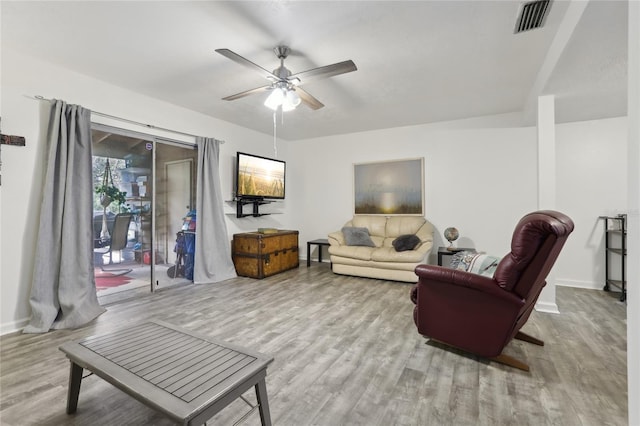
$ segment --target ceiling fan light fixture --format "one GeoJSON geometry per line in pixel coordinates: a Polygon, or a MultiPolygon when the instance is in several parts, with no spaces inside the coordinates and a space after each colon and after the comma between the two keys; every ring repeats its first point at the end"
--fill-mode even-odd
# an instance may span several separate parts
{"type": "Polygon", "coordinates": [[[289,89],[286,95],[286,99],[289,103],[293,105],[294,108],[301,104],[301,99],[297,92],[293,89],[289,89]]]}
{"type": "Polygon", "coordinates": [[[288,99],[285,98],[284,102],[282,104],[282,110],[283,112],[287,112],[295,109],[296,107],[296,106],[289,102],[288,99]]]}
{"type": "Polygon", "coordinates": [[[295,90],[285,87],[275,87],[265,101],[264,105],[275,111],[281,106],[284,112],[293,110],[301,103],[301,99],[295,90]]]}
{"type": "MultiPolygon", "coordinates": [[[[330,77],[358,70],[352,60],[348,60],[299,72],[295,74],[285,67],[284,61],[292,51],[286,46],[278,46],[273,50],[280,61],[280,67],[271,72],[228,49],[215,49],[216,52],[237,63],[258,72],[269,81],[269,84],[222,98],[228,101],[239,99],[249,95],[271,91],[263,104],[275,112],[280,105],[285,112],[293,109],[302,103],[315,110],[325,107],[322,103],[307,92],[301,89],[297,94],[296,87],[301,85],[305,81],[330,77]]],[[[553,1],[551,0],[534,0],[538,1],[553,1]]]]}
{"type": "Polygon", "coordinates": [[[283,93],[283,89],[277,87],[273,89],[271,94],[267,98],[264,103],[264,105],[273,110],[277,110],[278,106],[282,105],[285,98],[285,94],[283,93]]]}

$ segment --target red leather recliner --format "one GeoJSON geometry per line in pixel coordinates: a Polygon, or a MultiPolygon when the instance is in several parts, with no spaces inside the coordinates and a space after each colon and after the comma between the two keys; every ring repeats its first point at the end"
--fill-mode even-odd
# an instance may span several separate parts
{"type": "Polygon", "coordinates": [[[416,305],[414,309],[414,320],[420,334],[450,346],[527,371],[529,367],[520,361],[501,353],[513,337],[543,346],[542,341],[520,332],[520,328],[526,323],[540,293],[546,283],[545,279],[555,262],[567,238],[574,228],[572,220],[564,214],[554,211],[538,211],[526,215],[518,223],[513,234],[510,252],[500,261],[493,278],[438,266],[420,265],[414,269],[420,280],[412,289],[411,298],[416,305]]]}

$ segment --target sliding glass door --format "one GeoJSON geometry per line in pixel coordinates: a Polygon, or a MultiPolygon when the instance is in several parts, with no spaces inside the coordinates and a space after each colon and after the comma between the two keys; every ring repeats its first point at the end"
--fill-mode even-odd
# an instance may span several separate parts
{"type": "Polygon", "coordinates": [[[154,236],[155,269],[156,285],[159,289],[174,285],[193,281],[193,258],[195,246],[195,228],[197,221],[195,209],[197,152],[194,146],[158,139],[156,143],[155,160],[155,208],[156,216],[154,236]]]}
{"type": "Polygon", "coordinates": [[[135,293],[145,293],[174,285],[192,282],[191,269],[195,237],[195,185],[197,152],[194,145],[101,125],[94,124],[92,132],[93,142],[94,213],[94,272],[99,297],[121,297],[123,292],[127,292],[127,297],[135,293]]]}
{"type": "Polygon", "coordinates": [[[133,290],[146,292],[152,282],[153,274],[150,257],[153,213],[152,205],[153,181],[152,177],[153,139],[149,136],[127,132],[117,129],[94,125],[92,129],[93,150],[94,208],[93,224],[94,254],[94,272],[98,296],[108,296],[126,291],[133,290]]]}

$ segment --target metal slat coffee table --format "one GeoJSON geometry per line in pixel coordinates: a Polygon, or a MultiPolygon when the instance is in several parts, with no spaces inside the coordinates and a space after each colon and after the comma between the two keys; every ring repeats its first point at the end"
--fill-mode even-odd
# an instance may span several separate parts
{"type": "Polygon", "coordinates": [[[239,397],[248,403],[242,394],[254,386],[258,402],[243,418],[259,408],[262,425],[271,425],[265,381],[267,367],[273,358],[237,346],[203,337],[161,321],[152,321],[112,333],[63,344],[59,349],[67,355],[71,362],[68,393],[67,414],[75,413],[77,407],[83,369],[87,369],[146,405],[185,425],[198,425],[203,424],[230,403],[239,397]]]}

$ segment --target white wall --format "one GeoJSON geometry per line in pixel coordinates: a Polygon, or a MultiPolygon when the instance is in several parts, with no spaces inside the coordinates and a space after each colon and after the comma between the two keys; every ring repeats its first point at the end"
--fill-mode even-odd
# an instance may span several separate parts
{"type": "MultiPolygon", "coordinates": [[[[572,217],[577,226],[565,246],[562,260],[555,269],[558,279],[557,285],[602,289],[605,281],[604,260],[604,224],[597,216],[606,215],[610,216],[626,212],[627,202],[627,163],[626,159],[627,135],[627,118],[616,118],[612,119],[557,125],[556,130],[557,162],[557,208],[572,217]]],[[[617,259],[611,258],[612,268],[617,259]]]]}
{"type": "Polygon", "coordinates": [[[515,223],[521,215],[535,208],[536,198],[535,130],[531,128],[457,128],[457,123],[452,123],[450,128],[443,129],[441,125],[424,125],[329,137],[301,142],[290,146],[292,157],[304,163],[304,207],[303,240],[323,237],[342,226],[353,214],[353,163],[421,157],[425,158],[425,203],[426,217],[435,225],[435,246],[446,245],[442,233],[445,228],[455,226],[460,232],[460,239],[455,243],[462,247],[473,247],[493,254],[504,255],[508,250],[509,239],[515,223]]]}
{"type": "MultiPolygon", "coordinates": [[[[455,226],[460,232],[459,246],[472,247],[490,254],[502,255],[509,251],[509,244],[514,225],[522,215],[537,208],[537,156],[536,128],[502,127],[494,116],[482,120],[442,123],[328,137],[298,142],[290,146],[291,156],[303,174],[296,179],[296,201],[302,201],[300,219],[301,241],[324,237],[330,232],[337,230],[353,215],[353,163],[420,157],[425,157],[425,183],[426,217],[436,226],[435,246],[446,245],[442,233],[446,227],[455,226]]],[[[602,289],[604,265],[602,224],[597,219],[599,215],[623,212],[626,205],[626,117],[556,125],[556,208],[572,217],[576,226],[554,268],[555,284],[602,289]]]]}
{"type": "Polygon", "coordinates": [[[627,356],[628,378],[628,420],[630,425],[640,425],[640,393],[640,334],[638,330],[640,326],[640,2],[629,1],[628,36],[628,136],[629,140],[627,153],[628,157],[628,210],[629,216],[628,249],[628,284],[629,288],[627,300],[627,356]]]}
{"type": "MultiPolygon", "coordinates": [[[[4,133],[26,136],[26,147],[2,146],[2,213],[0,217],[1,251],[0,266],[0,333],[4,334],[24,326],[30,314],[28,301],[32,276],[43,168],[43,153],[40,123],[40,102],[30,99],[24,95],[41,95],[48,98],[57,98],[101,112],[179,131],[225,140],[220,157],[222,187],[227,200],[231,200],[233,159],[237,150],[273,157],[273,141],[272,137],[113,86],[23,55],[8,49],[3,44],[2,57],[1,89],[2,129],[4,133]]],[[[294,228],[291,203],[285,202],[279,207],[284,214],[261,219],[236,219],[233,215],[235,208],[232,203],[226,204],[229,238],[233,233],[254,230],[259,226],[294,228]]],[[[95,116],[94,121],[152,134],[167,135],[163,132],[124,124],[95,116]]],[[[278,142],[278,158],[288,161],[287,142],[278,142]]]]}

